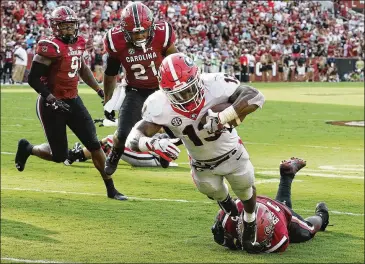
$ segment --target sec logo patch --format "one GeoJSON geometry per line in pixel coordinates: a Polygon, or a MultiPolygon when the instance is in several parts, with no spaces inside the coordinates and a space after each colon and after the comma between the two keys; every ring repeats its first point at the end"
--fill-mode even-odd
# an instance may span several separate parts
{"type": "Polygon", "coordinates": [[[180,126],[182,123],[182,121],[180,117],[176,117],[171,120],[171,124],[174,126],[180,126]]]}

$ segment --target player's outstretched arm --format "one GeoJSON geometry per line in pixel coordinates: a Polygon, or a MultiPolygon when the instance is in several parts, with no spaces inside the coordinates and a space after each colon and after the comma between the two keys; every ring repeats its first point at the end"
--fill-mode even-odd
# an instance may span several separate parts
{"type": "Polygon", "coordinates": [[[80,76],[84,82],[96,92],[97,92],[99,96],[103,99],[104,99],[104,93],[97,82],[92,72],[88,66],[86,64],[83,58],[81,58],[81,67],[79,73],[80,76]]]}
{"type": "Polygon", "coordinates": [[[162,127],[161,125],[156,124],[146,121],[142,121],[138,126],[133,128],[131,132],[132,138],[130,141],[131,148],[132,150],[142,152],[151,151],[157,154],[166,160],[170,162],[173,160],[177,159],[180,152],[179,148],[174,144],[180,139],[175,139],[161,138],[163,139],[156,138],[152,138],[152,136],[159,132],[162,127]]]}

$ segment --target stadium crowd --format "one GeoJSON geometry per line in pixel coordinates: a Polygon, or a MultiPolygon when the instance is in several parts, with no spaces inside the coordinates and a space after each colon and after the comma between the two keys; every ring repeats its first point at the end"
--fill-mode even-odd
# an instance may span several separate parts
{"type": "MultiPolygon", "coordinates": [[[[358,58],[363,79],[363,62],[365,46],[364,35],[364,16],[349,9],[338,0],[333,1],[209,1],[142,1],[154,12],[156,20],[162,19],[171,23],[175,29],[177,39],[175,44],[178,49],[194,59],[204,72],[224,72],[237,75],[241,81],[254,81],[258,75],[264,81],[271,81],[274,75],[280,81],[338,81],[337,69],[334,62],[335,58],[358,58]]],[[[103,50],[103,36],[108,29],[118,25],[121,10],[130,1],[1,1],[1,59],[0,68],[2,82],[22,82],[21,74],[25,80],[34,54],[37,41],[41,36],[51,34],[49,18],[53,9],[61,4],[71,7],[78,15],[80,20],[79,33],[93,44],[87,60],[98,81],[102,82],[103,65],[106,59],[103,50]]]]}

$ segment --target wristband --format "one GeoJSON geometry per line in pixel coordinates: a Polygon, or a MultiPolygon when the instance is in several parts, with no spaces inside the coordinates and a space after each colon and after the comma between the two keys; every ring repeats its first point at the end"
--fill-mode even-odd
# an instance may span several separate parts
{"type": "Polygon", "coordinates": [[[233,120],[240,121],[237,124],[241,123],[240,118],[239,118],[237,113],[232,105],[222,111],[218,113],[218,118],[221,124],[223,124],[223,125],[233,120]]]}

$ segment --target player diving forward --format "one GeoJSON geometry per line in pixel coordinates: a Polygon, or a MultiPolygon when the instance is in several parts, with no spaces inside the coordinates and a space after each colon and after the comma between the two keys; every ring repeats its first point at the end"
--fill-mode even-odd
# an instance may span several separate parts
{"type": "Polygon", "coordinates": [[[235,203],[229,194],[227,185],[223,182],[226,177],[234,192],[245,205],[243,245],[248,252],[254,252],[260,250],[255,240],[256,234],[256,219],[255,215],[256,199],[256,192],[254,188],[254,169],[244,146],[235,129],[231,131],[223,126],[230,121],[241,119],[263,105],[265,97],[257,90],[248,86],[241,86],[239,80],[222,73],[214,73],[200,74],[197,65],[187,56],[181,53],[177,53],[168,56],[163,60],[159,69],[160,77],[159,82],[160,90],[148,97],[142,110],[143,121],[131,131],[135,137],[131,141],[131,148],[136,151],[154,151],[167,159],[176,159],[180,151],[169,139],[158,139],[151,137],[163,127],[169,128],[176,138],[180,138],[187,149],[190,161],[192,176],[195,183],[200,192],[217,201],[221,208],[232,217],[238,217],[238,211],[235,203]],[[221,112],[215,113],[210,110],[213,106],[228,102],[233,104],[221,112]],[[208,114],[205,126],[200,122],[202,118],[207,112],[208,114]]]}
{"type": "MultiPolygon", "coordinates": [[[[307,241],[313,238],[318,231],[324,231],[329,223],[329,216],[328,209],[325,203],[321,202],[317,204],[315,211],[315,215],[304,219],[298,214],[292,210],[291,195],[291,185],[296,173],[301,169],[307,165],[304,160],[296,158],[292,158],[289,160],[284,160],[280,165],[280,182],[277,194],[275,200],[264,196],[257,196],[257,220],[258,224],[257,229],[266,232],[258,232],[258,240],[262,247],[261,252],[269,253],[276,252],[284,252],[290,243],[298,243],[307,241]]],[[[240,225],[242,217],[238,219],[233,219],[222,210],[219,210],[216,220],[212,228],[213,237],[215,242],[230,249],[242,249],[240,239],[242,233],[242,229],[240,225]]],[[[244,213],[242,201],[236,200],[239,211],[244,213]]]]}

